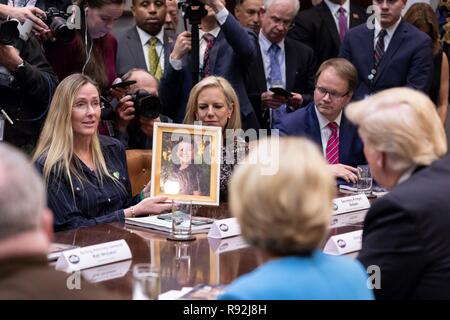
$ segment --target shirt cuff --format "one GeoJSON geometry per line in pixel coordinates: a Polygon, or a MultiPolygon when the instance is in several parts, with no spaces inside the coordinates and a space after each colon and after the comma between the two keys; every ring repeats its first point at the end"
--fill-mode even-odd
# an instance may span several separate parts
{"type": "Polygon", "coordinates": [[[171,65],[173,69],[178,71],[182,69],[182,61],[180,60],[176,60],[169,57],[169,62],[171,65]]]}
{"type": "Polygon", "coordinates": [[[217,22],[218,20],[219,25],[223,25],[225,22],[229,14],[229,11],[225,8],[224,8],[221,10],[216,14],[215,14],[217,22]]]}

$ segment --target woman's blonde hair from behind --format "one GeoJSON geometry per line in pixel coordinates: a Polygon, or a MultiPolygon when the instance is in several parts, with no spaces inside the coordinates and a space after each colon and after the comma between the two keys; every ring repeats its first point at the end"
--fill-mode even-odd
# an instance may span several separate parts
{"type": "Polygon", "coordinates": [[[230,192],[230,207],[233,214],[240,222],[242,235],[249,243],[265,252],[275,256],[283,256],[312,251],[317,248],[325,236],[331,215],[333,198],[335,193],[335,182],[330,171],[317,146],[305,138],[290,138],[279,138],[279,148],[265,149],[265,140],[261,141],[250,153],[244,162],[236,168],[232,176],[229,188],[230,192]],[[278,169],[271,174],[265,174],[264,167],[269,163],[278,163],[278,169]]]}
{"type": "MultiPolygon", "coordinates": [[[[87,76],[80,74],[72,74],[63,80],[58,86],[53,97],[45,123],[43,128],[33,158],[33,162],[45,156],[43,171],[43,178],[48,185],[51,173],[58,178],[67,177],[71,186],[73,194],[73,179],[84,180],[82,173],[75,164],[74,146],[73,139],[74,138],[71,119],[73,106],[76,98],[81,87],[90,84],[94,86],[99,90],[95,82],[87,76]]],[[[105,176],[116,180],[108,171],[104,157],[101,148],[97,133],[92,138],[91,147],[91,151],[96,174],[101,184],[105,176]]]]}

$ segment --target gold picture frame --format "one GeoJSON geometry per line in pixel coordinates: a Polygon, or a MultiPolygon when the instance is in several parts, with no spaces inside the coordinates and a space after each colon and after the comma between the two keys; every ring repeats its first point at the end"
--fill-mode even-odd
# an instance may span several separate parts
{"type": "Polygon", "coordinates": [[[194,204],[219,206],[220,176],[220,165],[222,142],[222,133],[220,127],[214,127],[166,123],[154,123],[151,186],[151,196],[166,196],[170,200],[181,202],[190,202],[194,204]]]}

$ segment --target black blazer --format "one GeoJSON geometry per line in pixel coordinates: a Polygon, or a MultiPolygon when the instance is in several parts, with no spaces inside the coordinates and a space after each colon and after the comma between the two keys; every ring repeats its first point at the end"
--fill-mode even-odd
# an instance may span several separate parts
{"type": "Polygon", "coordinates": [[[450,199],[449,195],[450,185],[450,156],[448,155],[430,166],[417,170],[409,179],[395,187],[391,192],[375,202],[369,211],[364,222],[362,249],[358,258],[366,268],[372,265],[379,265],[381,272],[381,289],[373,290],[377,299],[450,299],[450,199]]]}
{"type": "MultiPolygon", "coordinates": [[[[285,43],[286,83],[286,90],[290,92],[301,93],[304,99],[303,107],[312,101],[312,96],[314,89],[314,77],[315,61],[312,49],[297,41],[292,39],[286,38],[285,43]]],[[[258,41],[257,46],[257,54],[256,58],[249,67],[246,77],[246,86],[248,94],[256,115],[261,125],[263,125],[261,103],[261,94],[268,90],[266,83],[266,78],[263,60],[260,47],[258,41]]]]}
{"type": "MultiPolygon", "coordinates": [[[[298,13],[295,19],[295,27],[289,31],[288,36],[301,42],[307,45],[314,50],[316,60],[318,61],[317,68],[323,62],[328,59],[333,58],[338,56],[341,43],[335,21],[330,10],[326,4],[323,2],[316,6],[298,13]]],[[[350,28],[354,27],[365,22],[367,18],[365,10],[356,5],[350,4],[350,28]]]]}

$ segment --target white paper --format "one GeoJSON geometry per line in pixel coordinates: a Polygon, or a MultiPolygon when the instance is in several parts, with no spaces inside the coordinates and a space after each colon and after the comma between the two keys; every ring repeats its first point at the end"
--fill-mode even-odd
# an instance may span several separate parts
{"type": "Polygon", "coordinates": [[[180,290],[170,290],[166,292],[161,294],[158,296],[158,300],[175,300],[179,298],[193,289],[193,287],[184,287],[180,290]]]}
{"type": "Polygon", "coordinates": [[[95,245],[64,251],[58,259],[56,265],[56,270],[64,271],[69,273],[74,271],[81,270],[120,261],[131,259],[132,255],[129,247],[125,240],[119,240],[95,245]]]}
{"type": "Polygon", "coordinates": [[[208,237],[213,238],[217,238],[221,239],[234,236],[240,235],[240,226],[236,218],[227,218],[229,219],[216,220],[211,227],[210,231],[209,229],[208,237]]]}
{"type": "Polygon", "coordinates": [[[360,250],[362,245],[362,230],[355,231],[337,235],[330,237],[325,246],[323,252],[330,255],[341,255],[360,250]]]}
{"type": "Polygon", "coordinates": [[[361,210],[368,209],[370,208],[370,203],[366,195],[362,193],[360,194],[344,197],[337,198],[333,199],[333,210],[332,214],[335,215],[361,210]]]}
{"type": "Polygon", "coordinates": [[[212,238],[208,238],[208,241],[211,248],[215,253],[223,253],[225,252],[237,250],[243,248],[248,247],[248,245],[244,240],[242,236],[234,236],[236,237],[232,237],[224,239],[212,238]]]}

